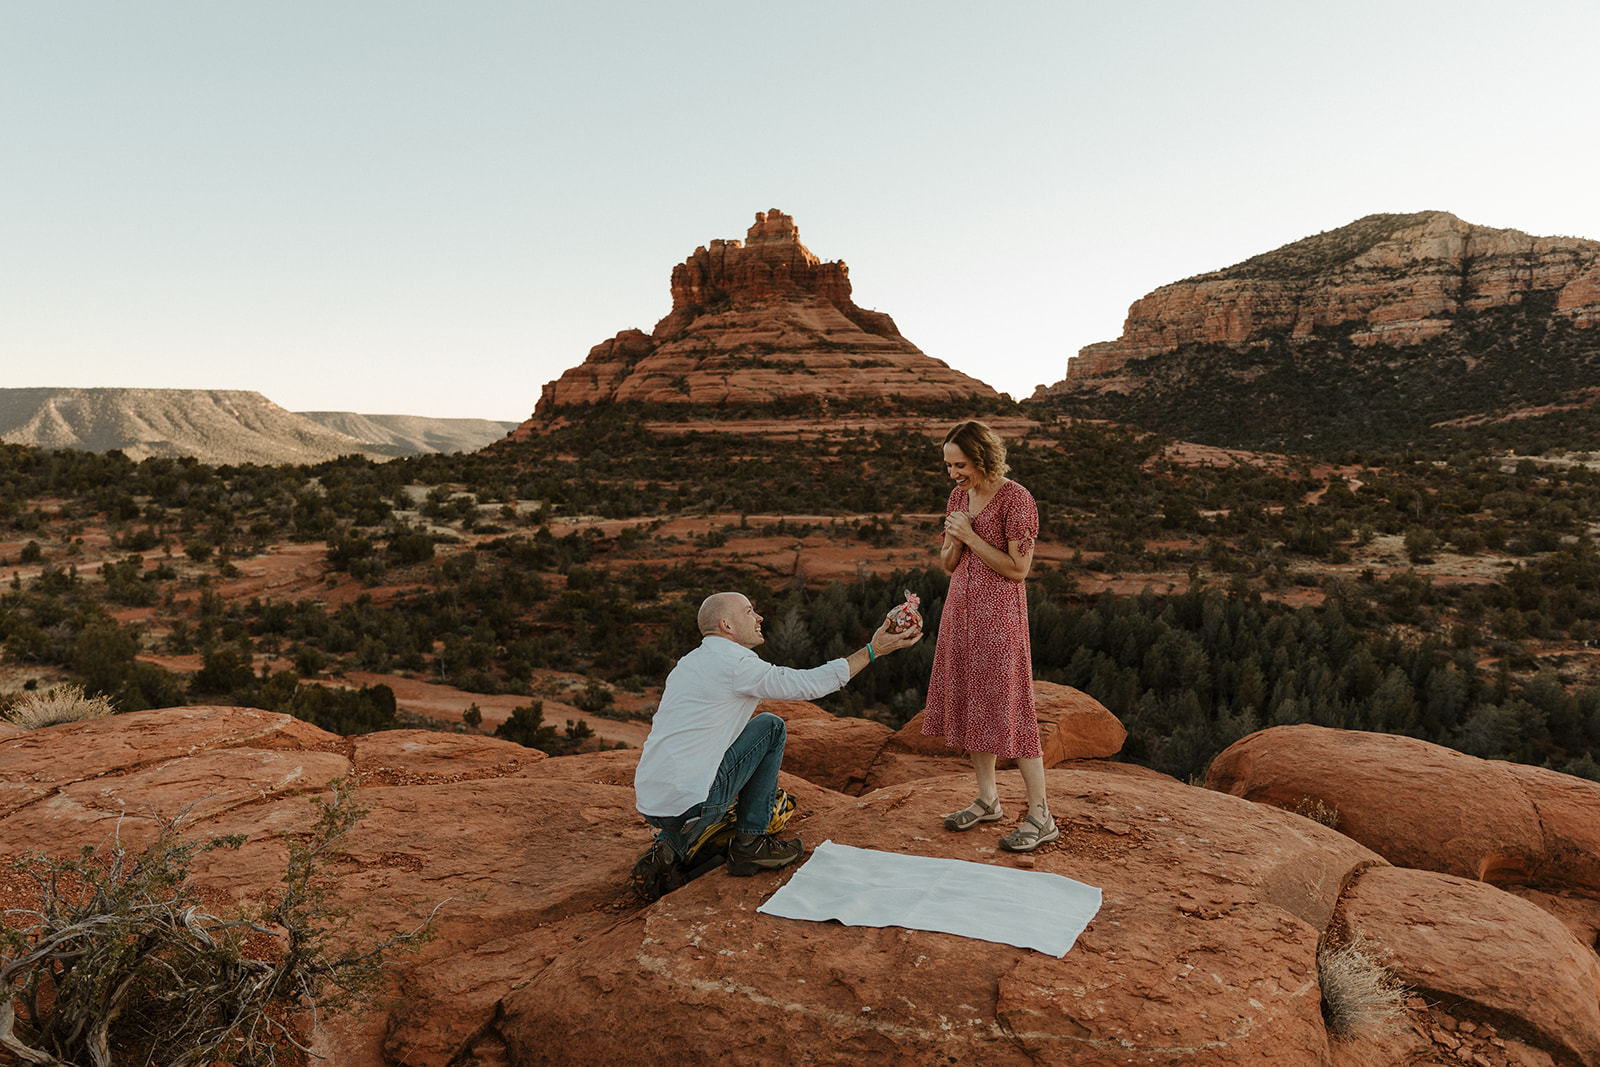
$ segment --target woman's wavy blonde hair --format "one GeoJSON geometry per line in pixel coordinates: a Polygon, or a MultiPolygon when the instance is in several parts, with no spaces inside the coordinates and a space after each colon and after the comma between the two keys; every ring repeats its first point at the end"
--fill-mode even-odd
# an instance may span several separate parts
{"type": "Polygon", "coordinates": [[[1004,478],[1010,469],[1006,461],[1006,447],[998,434],[985,423],[975,420],[966,420],[955,425],[944,438],[944,444],[955,444],[986,479],[1004,478]]]}

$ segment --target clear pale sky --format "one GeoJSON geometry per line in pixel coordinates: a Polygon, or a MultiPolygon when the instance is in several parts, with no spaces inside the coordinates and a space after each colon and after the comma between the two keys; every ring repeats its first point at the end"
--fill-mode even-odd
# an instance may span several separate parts
{"type": "Polygon", "coordinates": [[[650,329],[670,308],[670,269],[712,238],[742,239],[756,211],[776,207],[796,217],[802,241],[821,258],[848,262],[858,304],[888,313],[921,350],[1020,398],[1059,378],[1078,347],[1118,336],[1128,305],[1156,287],[1376,213],[1442,209],[1481,225],[1600,239],[1600,3],[1444,2],[906,2],[716,3],[292,2],[0,2],[0,386],[136,386],[257,390],[287,408],[522,420],[543,386],[620,329],[650,329]]]}

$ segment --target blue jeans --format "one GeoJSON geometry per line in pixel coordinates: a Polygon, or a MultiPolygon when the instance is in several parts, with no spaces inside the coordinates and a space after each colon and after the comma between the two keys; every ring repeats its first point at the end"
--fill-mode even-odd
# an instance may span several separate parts
{"type": "Polygon", "coordinates": [[[704,820],[718,821],[737,797],[735,831],[741,834],[764,834],[770,824],[786,738],[786,727],[782,718],[770,713],[761,713],[752,717],[724,755],[705,800],[676,817],[646,816],[646,822],[661,831],[660,836],[681,856],[704,820]]]}

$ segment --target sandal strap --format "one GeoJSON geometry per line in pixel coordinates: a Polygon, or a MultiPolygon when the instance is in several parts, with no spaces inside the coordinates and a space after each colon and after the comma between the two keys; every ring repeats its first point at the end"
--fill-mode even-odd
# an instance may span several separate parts
{"type": "Polygon", "coordinates": [[[984,822],[991,822],[1003,817],[1003,811],[998,796],[992,804],[976,798],[969,806],[945,816],[945,825],[948,830],[966,830],[984,822]]]}
{"type": "Polygon", "coordinates": [[[1044,815],[1045,821],[1041,822],[1037,816],[1031,813],[1027,815],[1012,836],[1025,840],[1039,838],[1046,832],[1053,821],[1048,812],[1044,815]],[[1028,828],[1030,823],[1033,829],[1028,828]]]}

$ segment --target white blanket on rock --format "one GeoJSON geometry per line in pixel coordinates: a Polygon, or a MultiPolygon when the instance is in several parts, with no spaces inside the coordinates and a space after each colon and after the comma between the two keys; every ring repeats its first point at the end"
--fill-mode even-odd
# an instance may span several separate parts
{"type": "Polygon", "coordinates": [[[1101,890],[1059,875],[974,862],[891,853],[836,844],[830,840],[822,843],[786,884],[757,909],[761,913],[795,919],[818,921],[837,920],[847,926],[895,926],[947,933],[1033,949],[1058,957],[1065,955],[1101,907],[1101,890]]]}

